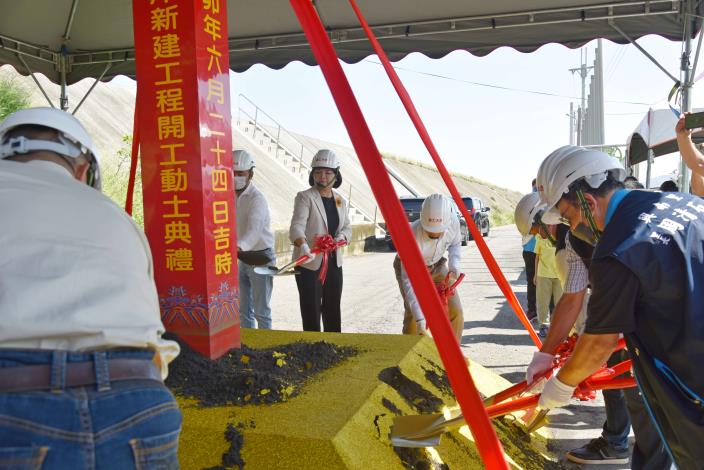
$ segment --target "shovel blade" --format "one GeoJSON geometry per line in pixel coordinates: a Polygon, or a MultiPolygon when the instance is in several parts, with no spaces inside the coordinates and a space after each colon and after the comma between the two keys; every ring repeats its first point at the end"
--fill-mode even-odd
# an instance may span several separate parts
{"type": "Polygon", "coordinates": [[[254,272],[261,275],[266,275],[273,276],[277,275],[279,270],[276,267],[272,266],[256,266],[258,267],[254,267],[254,272]]]}
{"type": "Polygon", "coordinates": [[[275,276],[282,276],[295,275],[299,273],[291,266],[287,265],[280,269],[279,269],[274,266],[259,266],[254,268],[254,272],[262,275],[275,276]]]}
{"type": "Polygon", "coordinates": [[[391,436],[391,442],[393,446],[398,447],[414,448],[431,447],[439,446],[441,434],[437,434],[437,435],[416,440],[412,439],[405,439],[398,437],[391,436]]]}
{"type": "Polygon", "coordinates": [[[422,437],[431,434],[440,429],[445,421],[445,417],[441,414],[429,414],[427,415],[419,415],[401,416],[395,417],[390,434],[392,439],[396,437],[403,439],[412,439],[422,437]]]}

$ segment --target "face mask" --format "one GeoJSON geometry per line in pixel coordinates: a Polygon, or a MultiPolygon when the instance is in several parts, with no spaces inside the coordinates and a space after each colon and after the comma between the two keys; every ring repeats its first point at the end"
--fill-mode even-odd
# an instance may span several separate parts
{"type": "Polygon", "coordinates": [[[324,183],[320,182],[315,182],[316,187],[320,189],[326,189],[330,188],[335,184],[336,180],[336,178],[333,178],[331,182],[329,184],[325,185],[324,183]]]}
{"type": "Polygon", "coordinates": [[[573,231],[572,229],[572,234],[577,238],[593,246],[596,246],[597,239],[593,231],[589,227],[584,224],[580,223],[573,231]]]}
{"type": "Polygon", "coordinates": [[[235,189],[239,191],[244,189],[247,185],[248,181],[248,177],[246,176],[234,176],[234,179],[235,189]]]}

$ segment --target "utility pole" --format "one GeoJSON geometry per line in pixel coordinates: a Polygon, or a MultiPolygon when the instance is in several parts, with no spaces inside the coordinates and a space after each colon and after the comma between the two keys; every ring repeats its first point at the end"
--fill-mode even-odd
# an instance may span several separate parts
{"type": "Polygon", "coordinates": [[[586,79],[588,75],[588,71],[594,67],[587,67],[587,49],[583,47],[580,51],[581,64],[579,68],[568,69],[573,74],[578,71],[582,81],[581,96],[581,105],[578,111],[577,134],[577,146],[582,144],[582,134],[584,126],[582,121],[585,115],[586,107],[586,79]]]}
{"type": "Polygon", "coordinates": [[[569,143],[570,145],[574,145],[575,140],[574,136],[575,132],[574,125],[574,103],[570,102],[570,108],[569,117],[570,121],[569,128],[569,143]]]}
{"type": "Polygon", "coordinates": [[[596,83],[596,96],[594,97],[596,106],[596,134],[598,141],[597,143],[603,144],[606,142],[605,137],[604,106],[604,91],[603,56],[603,50],[602,39],[598,39],[595,55],[595,66],[594,75],[596,83]]]}
{"type": "MultiPolygon", "coordinates": [[[[690,60],[692,45],[691,39],[694,21],[694,17],[689,15],[693,10],[693,4],[692,0],[686,0],[684,3],[686,10],[684,20],[684,46],[681,58],[681,68],[682,98],[681,112],[685,113],[691,111],[692,107],[691,98],[692,76],[692,70],[690,60]]],[[[690,173],[689,169],[680,155],[679,176],[679,190],[686,193],[689,192],[690,180],[690,173]]]]}

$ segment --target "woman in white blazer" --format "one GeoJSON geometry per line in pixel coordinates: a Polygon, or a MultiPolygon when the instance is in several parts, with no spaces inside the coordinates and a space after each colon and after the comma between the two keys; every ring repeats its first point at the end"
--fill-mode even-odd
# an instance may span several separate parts
{"type": "MultiPolygon", "coordinates": [[[[289,237],[294,246],[293,257],[295,259],[305,254],[309,255],[317,237],[329,234],[337,241],[344,240],[349,242],[352,234],[350,224],[348,203],[341,194],[333,189],[340,187],[342,180],[337,157],[333,151],[325,149],[318,151],[312,160],[309,181],[311,188],[297,194],[289,233],[289,237]]],[[[343,283],[342,264],[342,254],[339,249],[329,254],[327,272],[324,285],[319,279],[323,256],[318,256],[300,267],[296,280],[299,293],[299,300],[304,331],[320,331],[321,315],[324,331],[329,332],[341,332],[341,317],[340,302],[343,283]]]]}

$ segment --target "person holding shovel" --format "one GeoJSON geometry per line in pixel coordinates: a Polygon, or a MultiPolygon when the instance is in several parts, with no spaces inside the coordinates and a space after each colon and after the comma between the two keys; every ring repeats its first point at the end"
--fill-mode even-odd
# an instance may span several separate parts
{"type": "Polygon", "coordinates": [[[579,338],[572,355],[557,373],[545,385],[538,405],[544,410],[568,404],[577,385],[601,367],[611,355],[621,332],[624,336],[633,364],[633,370],[646,407],[653,419],[652,425],[659,433],[676,466],[682,469],[702,468],[704,433],[703,415],[704,380],[699,368],[704,360],[704,331],[702,324],[704,306],[704,205],[699,198],[680,193],[666,193],[625,190],[622,182],[625,172],[617,160],[599,151],[564,145],[545,159],[538,172],[538,186],[545,209],[542,219],[545,223],[568,222],[572,232],[591,241],[595,246],[589,269],[592,292],[588,307],[585,331],[579,338]]]}
{"type": "Polygon", "coordinates": [[[241,327],[248,328],[272,329],[272,325],[270,301],[273,287],[273,278],[268,275],[260,274],[255,271],[255,266],[270,266],[275,264],[274,245],[274,237],[270,227],[270,214],[268,205],[264,196],[253,184],[255,162],[251,155],[245,150],[240,149],[233,152],[233,170],[236,199],[237,242],[238,254],[238,274],[240,294],[241,327]]]}
{"type": "MultiPolygon", "coordinates": [[[[453,284],[460,274],[461,246],[461,237],[459,219],[452,207],[452,203],[450,199],[440,194],[432,194],[425,199],[422,205],[420,218],[411,223],[411,229],[414,234],[427,267],[436,286],[441,286],[445,283],[453,284]],[[444,258],[447,251],[448,257],[444,258]]],[[[426,334],[426,321],[399,256],[397,255],[394,260],[393,266],[404,303],[403,334],[426,334]]],[[[463,312],[459,296],[451,294],[448,298],[448,315],[457,339],[461,341],[463,329],[463,312]]]]}
{"type": "Polygon", "coordinates": [[[296,277],[303,327],[304,331],[320,331],[322,318],[324,332],[341,332],[341,312],[340,305],[343,282],[342,263],[342,253],[335,249],[335,244],[350,241],[352,234],[350,222],[348,201],[335,189],[341,185],[342,179],[338,158],[332,150],[322,149],[317,152],[312,160],[309,179],[310,189],[300,192],[296,195],[289,233],[289,237],[294,246],[293,259],[306,255],[311,258],[299,267],[299,272],[296,277]],[[322,249],[323,253],[319,257],[311,252],[322,249]]]}

